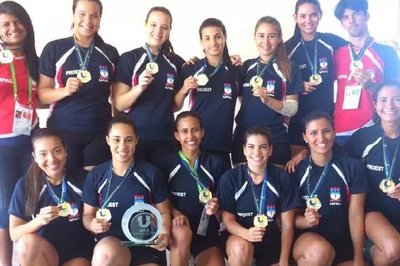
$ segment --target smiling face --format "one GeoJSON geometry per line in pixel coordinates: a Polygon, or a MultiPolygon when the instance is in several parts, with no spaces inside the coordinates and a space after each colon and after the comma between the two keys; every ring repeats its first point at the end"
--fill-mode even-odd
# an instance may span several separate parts
{"type": "Polygon", "coordinates": [[[74,30],[75,34],[78,39],[85,38],[92,38],[98,31],[100,27],[101,15],[101,10],[99,4],[93,1],[83,0],[77,1],[77,4],[73,16],[73,20],[74,30]]]}
{"type": "Polygon", "coordinates": [[[119,123],[112,125],[112,126],[107,136],[106,135],[106,140],[109,146],[110,146],[110,150],[112,154],[112,160],[121,163],[131,163],[134,157],[134,154],[138,139],[134,130],[130,125],[119,123]]]}
{"type": "Polygon", "coordinates": [[[167,14],[163,12],[159,11],[153,11],[149,14],[145,23],[145,27],[147,42],[149,46],[157,50],[159,50],[164,43],[169,39],[171,28],[171,17],[167,14]]]}
{"type": "Polygon", "coordinates": [[[63,176],[63,172],[66,162],[67,157],[65,148],[60,138],[54,137],[44,137],[36,140],[33,145],[34,150],[32,154],[35,161],[38,165],[45,173],[47,177],[60,180],[63,176]]]}
{"type": "Polygon", "coordinates": [[[310,36],[314,37],[317,31],[317,28],[322,15],[314,4],[310,3],[306,3],[304,4],[299,6],[297,12],[294,16],[295,21],[299,27],[301,33],[303,37],[306,36],[310,36]]]}
{"type": "Polygon", "coordinates": [[[377,99],[375,103],[375,108],[377,113],[381,119],[382,122],[400,122],[400,88],[393,86],[385,86],[378,92],[377,99]]]}
{"type": "Polygon", "coordinates": [[[216,26],[208,26],[210,27],[206,27],[201,30],[201,44],[203,48],[206,55],[211,56],[217,57],[223,55],[223,51],[225,47],[226,41],[226,35],[225,37],[221,28],[216,26]]]}
{"type": "Polygon", "coordinates": [[[202,128],[198,119],[192,116],[189,116],[182,118],[178,121],[177,125],[177,129],[174,134],[176,139],[181,145],[183,153],[190,152],[197,152],[200,150],[200,146],[202,139],[204,136],[204,129],[202,128]]]}
{"type": "Polygon", "coordinates": [[[269,23],[261,23],[256,30],[254,38],[256,46],[262,59],[271,57],[275,52],[278,46],[282,41],[282,40],[276,27],[273,25],[269,23]]]}
{"type": "Polygon", "coordinates": [[[341,20],[342,26],[349,34],[352,37],[363,37],[367,32],[367,23],[369,19],[369,13],[365,13],[362,11],[356,11],[349,9],[345,9],[343,16],[341,20]]]}
{"type": "Polygon", "coordinates": [[[269,142],[267,137],[259,134],[255,134],[247,137],[246,143],[244,146],[243,151],[249,165],[249,167],[266,168],[268,160],[272,153],[272,146],[269,142]]]}
{"type": "Polygon", "coordinates": [[[330,155],[333,147],[335,136],[335,132],[333,127],[331,123],[327,119],[323,118],[319,118],[311,121],[306,125],[305,134],[303,134],[304,141],[309,144],[312,155],[313,154],[330,155]]]}
{"type": "Polygon", "coordinates": [[[16,48],[21,47],[24,45],[26,37],[27,37],[27,31],[25,27],[19,19],[15,16],[10,14],[5,13],[1,13],[3,14],[0,14],[0,36],[4,43],[10,48],[16,48]]]}

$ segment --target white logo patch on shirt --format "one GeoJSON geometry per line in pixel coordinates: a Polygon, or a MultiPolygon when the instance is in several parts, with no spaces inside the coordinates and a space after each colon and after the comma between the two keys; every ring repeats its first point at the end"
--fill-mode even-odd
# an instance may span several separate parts
{"type": "Polygon", "coordinates": [[[369,170],[382,172],[384,171],[384,167],[383,166],[379,166],[375,165],[367,164],[367,167],[369,170]]]}
{"type": "Polygon", "coordinates": [[[171,194],[178,197],[186,197],[186,192],[179,192],[171,191],[171,194]]]}

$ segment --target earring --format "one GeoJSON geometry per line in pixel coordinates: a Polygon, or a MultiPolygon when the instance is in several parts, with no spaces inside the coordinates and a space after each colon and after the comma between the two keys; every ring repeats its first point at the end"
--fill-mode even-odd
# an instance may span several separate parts
{"type": "Polygon", "coordinates": [[[65,156],[68,156],[67,152],[66,154],[65,152],[65,156]]]}

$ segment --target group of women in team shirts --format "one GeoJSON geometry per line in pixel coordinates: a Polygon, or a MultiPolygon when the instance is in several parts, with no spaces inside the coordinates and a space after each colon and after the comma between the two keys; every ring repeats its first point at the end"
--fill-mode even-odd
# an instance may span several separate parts
{"type": "Polygon", "coordinates": [[[147,39],[144,46],[120,55],[115,48],[105,43],[98,33],[103,6],[99,0],[73,0],[73,36],[51,42],[45,47],[39,61],[36,56],[32,23],[23,7],[11,0],[0,3],[0,32],[2,43],[0,74],[19,85],[1,84],[0,135],[1,228],[0,233],[2,265],[11,264],[9,236],[15,243],[21,265],[166,265],[165,249],[169,247],[171,266],[188,265],[191,254],[197,265],[224,265],[225,256],[231,265],[288,265],[291,259],[299,265],[364,265],[364,254],[376,265],[398,265],[400,256],[399,209],[400,193],[397,162],[400,130],[400,83],[386,81],[375,92],[376,126],[357,131],[344,147],[347,153],[359,160],[348,157],[334,147],[335,130],[332,122],[333,104],[325,95],[333,95],[331,47],[341,47],[347,43],[335,35],[318,33],[317,28],[322,12],[318,0],[298,0],[295,8],[296,32],[284,46],[280,23],[273,17],[261,17],[255,26],[254,39],[260,56],[246,61],[239,67],[232,64],[226,43],[227,32],[222,22],[214,18],[205,19],[198,32],[206,57],[184,67],[184,60],[175,53],[169,38],[173,18],[165,7],[154,7],[147,14],[145,26],[147,39]],[[120,244],[126,239],[121,228],[122,214],[138,199],[157,208],[163,219],[161,233],[151,246],[126,248],[120,244]],[[297,166],[290,165],[287,172],[280,168],[291,159],[290,144],[299,145],[309,145],[310,155],[297,166]],[[52,107],[47,129],[37,129],[34,112],[37,100],[52,107]],[[191,111],[181,112],[174,121],[174,112],[181,109],[187,97],[191,111]],[[233,137],[234,110],[237,99],[241,102],[233,137]],[[97,212],[106,209],[110,212],[107,221],[98,218],[97,212]],[[316,62],[317,53],[327,60],[326,66],[316,62]],[[288,134],[285,125],[286,117],[292,117],[288,134]],[[21,113],[34,115],[25,119],[20,119],[21,113]],[[208,198],[198,198],[204,192],[210,193],[208,198]],[[231,169],[230,152],[236,168],[231,169]],[[309,78],[322,79],[321,84],[309,78]],[[299,71],[299,63],[307,66],[299,71]],[[115,110],[113,118],[110,102],[115,110]]]}

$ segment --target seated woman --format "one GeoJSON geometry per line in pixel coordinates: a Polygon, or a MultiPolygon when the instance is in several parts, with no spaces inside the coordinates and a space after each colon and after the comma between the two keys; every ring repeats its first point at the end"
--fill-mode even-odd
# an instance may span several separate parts
{"type": "Polygon", "coordinates": [[[33,161],[26,175],[18,181],[13,194],[9,210],[10,218],[10,232],[11,238],[16,244],[16,251],[19,262],[23,265],[49,266],[54,265],[70,265],[89,266],[94,244],[94,240],[90,233],[82,225],[82,215],[81,188],[85,177],[83,169],[74,170],[70,168],[65,168],[67,153],[63,140],[59,132],[50,128],[44,128],[36,131],[32,137],[33,161]]]}
{"type": "Polygon", "coordinates": [[[312,154],[305,159],[296,167],[294,175],[300,189],[300,193],[304,201],[296,216],[295,225],[299,235],[293,246],[293,256],[299,266],[306,265],[364,265],[362,250],[364,235],[364,203],[367,186],[364,167],[361,162],[352,158],[342,156],[333,150],[335,135],[332,119],[328,114],[319,111],[308,114],[304,119],[303,139],[309,146],[312,154]]]}
{"type": "Polygon", "coordinates": [[[266,127],[254,126],[245,133],[243,149],[248,163],[226,172],[221,178],[218,188],[218,197],[224,223],[228,232],[223,233],[226,240],[226,252],[231,266],[246,265],[251,265],[254,257],[257,265],[288,265],[294,232],[294,222],[295,210],[301,204],[297,188],[293,180],[287,173],[271,164],[268,164],[268,160],[272,153],[271,135],[266,127]],[[277,221],[279,215],[282,223],[281,232],[277,221]]]}
{"type": "Polygon", "coordinates": [[[365,229],[367,237],[369,240],[365,242],[364,251],[366,259],[371,260],[374,265],[400,265],[400,190],[399,179],[400,173],[398,152],[400,137],[400,83],[396,81],[389,81],[380,85],[374,94],[375,114],[375,125],[368,128],[359,129],[348,141],[345,146],[348,153],[356,158],[361,158],[367,166],[367,177],[370,189],[366,199],[365,229]]]}
{"type": "Polygon", "coordinates": [[[175,137],[179,142],[181,147],[180,151],[174,153],[162,160],[161,167],[165,177],[168,179],[171,201],[172,227],[171,234],[172,244],[170,249],[171,253],[171,265],[178,266],[188,266],[191,253],[195,259],[195,264],[199,266],[212,265],[225,265],[220,246],[220,242],[218,233],[219,223],[216,216],[219,207],[216,195],[216,191],[218,184],[220,178],[227,169],[223,161],[217,157],[199,149],[205,132],[203,126],[200,116],[195,112],[191,111],[187,111],[179,114],[176,119],[175,126],[175,137]],[[203,196],[205,193],[211,193],[208,195],[203,196]]]}
{"type": "Polygon", "coordinates": [[[168,244],[170,233],[170,214],[167,188],[161,173],[158,168],[146,162],[134,158],[135,150],[138,140],[135,127],[130,117],[121,114],[116,116],[110,121],[106,138],[112,154],[112,160],[95,167],[89,174],[85,182],[82,199],[84,203],[84,214],[83,223],[88,230],[95,234],[98,242],[95,247],[92,261],[92,265],[166,265],[166,257],[165,250],[168,244]],[[133,205],[141,203],[153,204],[160,212],[163,220],[161,233],[151,246],[126,248],[121,245],[121,240],[128,240],[121,229],[121,222],[124,212],[133,205]],[[109,214],[103,219],[97,219],[96,214],[100,210],[109,214]]]}

